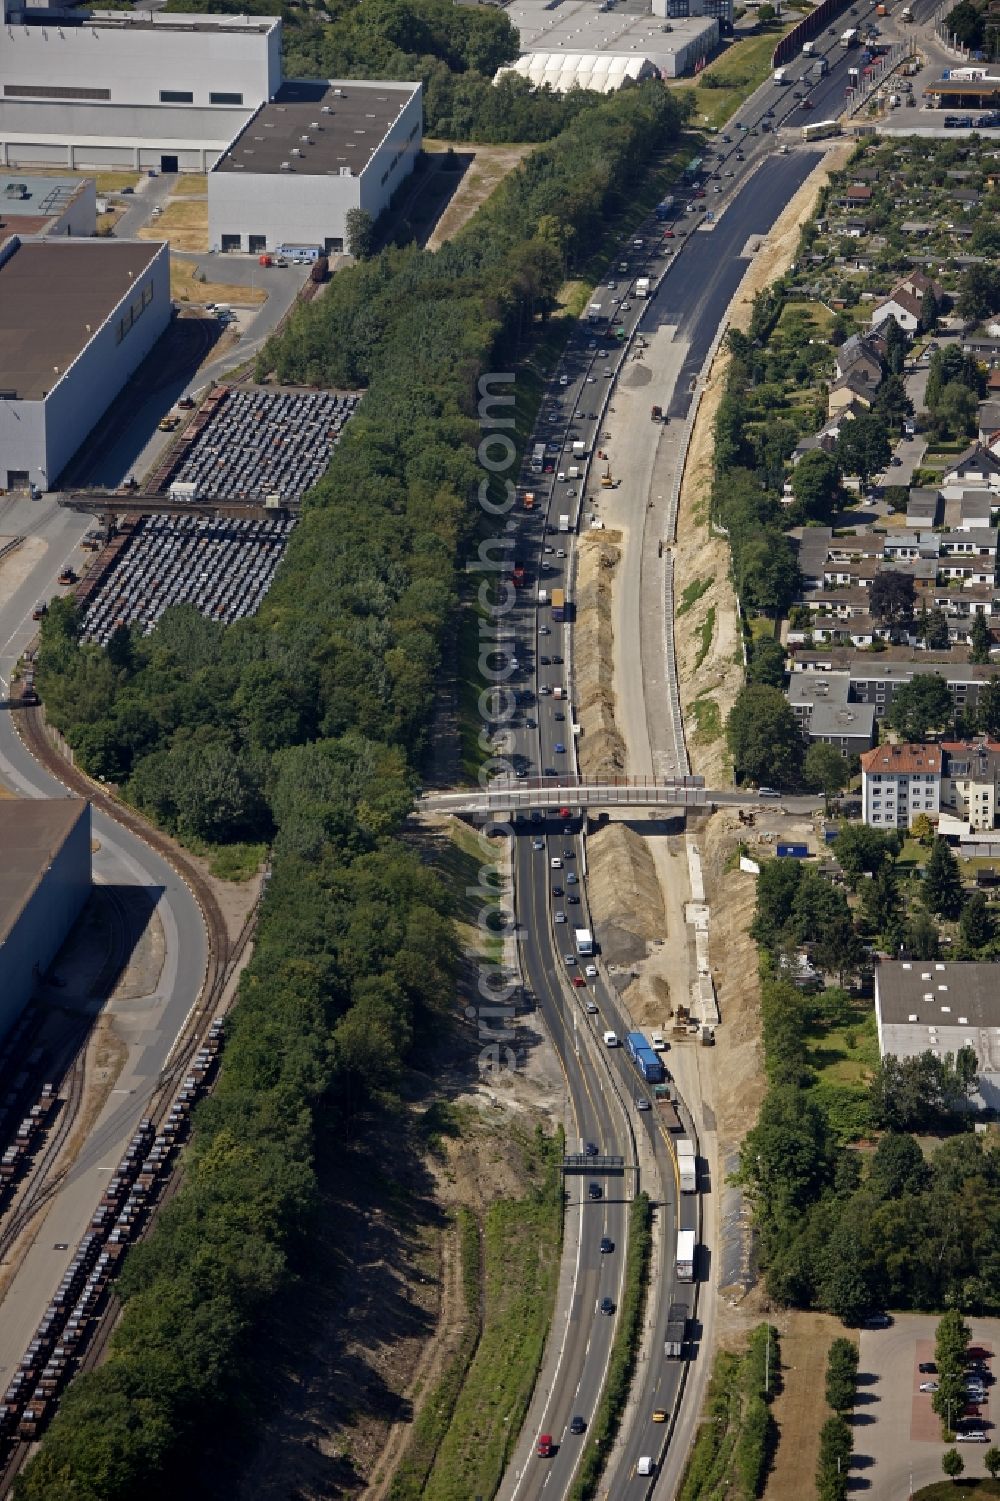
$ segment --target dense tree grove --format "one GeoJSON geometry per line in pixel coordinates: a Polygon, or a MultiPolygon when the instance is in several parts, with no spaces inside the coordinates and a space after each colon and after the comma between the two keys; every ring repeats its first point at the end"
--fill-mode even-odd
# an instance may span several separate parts
{"type": "MultiPolygon", "coordinates": [[[[315,1202],[314,1137],[318,1123],[336,1135],[391,1081],[454,991],[454,941],[447,899],[436,878],[393,837],[409,807],[448,616],[454,608],[456,563],[478,520],[476,385],[480,371],[509,369],[531,315],[557,286],[567,245],[585,253],[624,204],[649,155],[679,127],[679,111],[664,89],[635,88],[579,115],[569,130],[514,172],[454,243],[437,254],[392,250],[338,275],[325,298],[298,314],[261,360],[289,379],[369,386],[364,402],[306,507],[272,591],[258,616],[225,629],[184,608],[169,613],[149,638],[121,630],[105,651],[81,644],[72,605],[56,605],[45,623],[39,677],[48,711],[89,771],[116,780],[138,806],[185,837],[272,839],[272,869],[252,960],[242,979],[217,1090],[199,1109],[185,1182],[146,1243],[129,1256],[120,1286],[126,1305],[107,1365],[73,1383],[36,1459],[18,1479],[19,1501],[117,1501],[191,1494],[207,1441],[234,1404],[247,1401],[240,1364],[269,1300],[301,1263],[315,1202]]],[[[448,6],[449,25],[463,36],[468,12],[448,6]]]]}
{"type": "Polygon", "coordinates": [[[502,10],[488,6],[455,7],[450,0],[317,0],[307,5],[298,0],[170,0],[168,10],[280,14],[283,21],[286,77],[408,79],[422,82],[426,134],[452,140],[540,142],[555,137],[583,110],[593,106],[597,96],[579,89],[564,96],[530,86],[528,81],[510,74],[495,87],[492,80],[497,68],[514,61],[519,53],[517,30],[502,10]]]}
{"type": "MultiPolygon", "coordinates": [[[[797,949],[804,944],[816,963],[830,964],[835,933],[847,951],[854,938],[845,896],[814,869],[794,861],[772,860],[761,866],[752,935],[762,947],[761,1019],[768,1089],[757,1121],[742,1147],[740,1177],[752,1202],[769,1293],[785,1303],[826,1310],[854,1324],[879,1307],[960,1307],[970,1312],[1000,1311],[1000,1263],[989,1228],[1000,1211],[1000,1150],[961,1128],[965,1099],[978,1085],[975,1056],[970,1048],[942,1059],[931,1052],[907,1060],[883,1059],[859,1100],[852,1135],[880,1133],[874,1152],[862,1154],[844,1147],[831,1117],[832,1097],[816,1076],[823,1047],[812,1050],[828,1026],[859,1027],[859,1010],[842,989],[806,994],[788,977],[797,949]],[[942,1132],[946,1138],[927,1156],[912,1132],[942,1132]]],[[[849,826],[837,841],[864,891],[891,876],[893,848],[884,835],[849,849],[849,826]]],[[[849,1405],[846,1380],[834,1379],[830,1403],[849,1405]]]]}

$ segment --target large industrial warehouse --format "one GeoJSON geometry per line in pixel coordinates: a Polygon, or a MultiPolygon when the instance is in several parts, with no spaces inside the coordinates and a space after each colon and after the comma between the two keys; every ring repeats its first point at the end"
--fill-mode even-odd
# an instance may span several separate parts
{"type": "Polygon", "coordinates": [[[14,0],[0,0],[7,22],[0,54],[0,166],[52,165],[76,169],[122,168],[205,171],[256,108],[273,96],[281,81],[281,21],[275,17],[145,12],[60,13],[57,22],[33,5],[22,15],[26,24],[10,25],[14,0]]]}
{"type": "Polygon", "coordinates": [[[166,243],[69,238],[22,240],[15,233],[0,249],[0,487],[52,489],[62,470],[165,329],[171,318],[168,249],[166,243]]]}
{"type": "Polygon", "coordinates": [[[422,142],[422,104],[420,83],[290,80],[253,117],[216,163],[208,182],[210,248],[223,251],[271,252],[288,245],[318,247],[331,253],[345,248],[347,215],[352,208],[364,210],[377,220],[395,190],[412,171],[422,142]]]}
{"type": "Polygon", "coordinates": [[[90,804],[81,798],[0,800],[0,1028],[0,1037],[5,1035],[31,997],[41,975],[48,969],[81,911],[91,891],[91,831],[90,804]]]}

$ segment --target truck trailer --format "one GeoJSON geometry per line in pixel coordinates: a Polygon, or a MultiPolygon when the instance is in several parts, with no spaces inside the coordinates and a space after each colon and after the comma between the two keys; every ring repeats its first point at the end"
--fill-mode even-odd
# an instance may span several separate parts
{"type": "Polygon", "coordinates": [[[857,28],[849,28],[843,32],[840,38],[840,44],[843,48],[847,49],[852,47],[858,43],[859,35],[857,28]]]}
{"type": "Polygon", "coordinates": [[[575,931],[575,940],[577,951],[581,956],[588,956],[593,954],[594,950],[593,936],[591,930],[583,928],[577,928],[575,931]]]}
{"type": "Polygon", "coordinates": [[[636,279],[635,288],[636,297],[647,298],[650,294],[650,277],[641,277],[636,279]]]}
{"type": "Polygon", "coordinates": [[[677,1302],[669,1305],[665,1342],[665,1356],[669,1358],[681,1358],[685,1348],[688,1316],[688,1308],[686,1304],[677,1302]]]}
{"type": "Polygon", "coordinates": [[[676,1147],[680,1184],[681,1193],[693,1193],[697,1191],[697,1169],[693,1146],[689,1138],[681,1138],[676,1142],[676,1147]]]}
{"type": "Polygon", "coordinates": [[[555,587],[552,591],[551,603],[552,607],[551,612],[553,622],[558,623],[564,621],[565,617],[565,595],[563,590],[555,587]]]}
{"type": "Polygon", "coordinates": [[[625,1044],[626,1050],[641,1077],[647,1082],[655,1085],[664,1082],[664,1067],[662,1061],[641,1032],[631,1032],[626,1035],[625,1044]]]}
{"type": "Polygon", "coordinates": [[[678,1280],[684,1282],[692,1282],[694,1278],[694,1265],[696,1250],[696,1236],[694,1230],[679,1229],[677,1233],[676,1274],[678,1280]]]}
{"type": "Polygon", "coordinates": [[[570,519],[568,515],[560,515],[558,519],[558,531],[561,533],[568,533],[570,519]]]}

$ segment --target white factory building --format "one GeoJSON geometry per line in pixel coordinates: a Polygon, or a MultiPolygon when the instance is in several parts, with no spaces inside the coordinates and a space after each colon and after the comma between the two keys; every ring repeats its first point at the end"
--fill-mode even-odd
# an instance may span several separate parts
{"type": "Polygon", "coordinates": [[[331,252],[345,249],[347,213],[360,208],[377,220],[394,192],[413,170],[422,142],[422,93],[420,83],[339,80],[325,81],[288,80],[272,100],[262,105],[215,163],[208,179],[210,249],[255,253],[305,245],[331,252]]]}
{"type": "Polygon", "coordinates": [[[970,1102],[974,1109],[1000,1109],[1000,989],[997,984],[997,966],[991,963],[923,960],[880,962],[875,969],[875,1005],[880,1056],[904,1059],[930,1051],[941,1058],[969,1047],[976,1053],[981,1088],[970,1102]]]}
{"type": "Polygon", "coordinates": [[[596,5],[586,0],[565,0],[554,6],[550,0],[512,0],[505,13],[518,32],[522,54],[514,65],[498,70],[495,81],[512,70],[539,86],[545,84],[562,93],[576,86],[607,93],[650,77],[680,77],[717,50],[721,31],[732,29],[733,0],[654,0],[650,9],[650,0],[602,0],[596,5]]]}
{"type": "Polygon", "coordinates": [[[168,247],[165,243],[60,237],[22,240],[14,233],[0,247],[0,489],[53,488],[59,475],[167,326],[171,317],[168,247]]]}
{"type": "Polygon", "coordinates": [[[281,21],[273,17],[131,12],[68,13],[50,21],[45,11],[31,7],[18,24],[10,20],[11,0],[0,0],[7,14],[0,51],[0,168],[46,165],[89,170],[113,168],[204,171],[233,138],[251,112],[272,96],[281,83],[281,21]]]}

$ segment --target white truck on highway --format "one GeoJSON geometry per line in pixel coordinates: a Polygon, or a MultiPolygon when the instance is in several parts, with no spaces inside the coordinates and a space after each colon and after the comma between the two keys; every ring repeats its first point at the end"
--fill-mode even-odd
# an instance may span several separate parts
{"type": "Polygon", "coordinates": [[[584,928],[577,928],[575,931],[575,940],[578,953],[582,956],[588,956],[593,954],[594,950],[592,932],[584,928]]]}
{"type": "Polygon", "coordinates": [[[683,1282],[694,1282],[694,1265],[696,1250],[696,1235],[694,1230],[679,1229],[677,1233],[676,1272],[677,1280],[683,1282]]]}
{"type": "Polygon", "coordinates": [[[569,523],[570,519],[568,515],[560,515],[558,519],[558,531],[561,533],[568,533],[569,529],[569,523]]]}
{"type": "Polygon", "coordinates": [[[697,1169],[693,1146],[689,1138],[681,1138],[676,1142],[676,1147],[681,1193],[693,1193],[697,1191],[697,1169]]]}
{"type": "Polygon", "coordinates": [[[650,277],[641,277],[636,280],[635,287],[635,293],[637,297],[648,298],[650,291],[650,277]]]}
{"type": "Polygon", "coordinates": [[[840,40],[840,45],[846,49],[850,48],[857,44],[859,37],[859,33],[857,28],[849,28],[842,33],[840,40]]]}
{"type": "Polygon", "coordinates": [[[779,67],[774,71],[773,78],[773,82],[778,85],[783,85],[790,82],[785,68],[779,67]]]}
{"type": "Polygon", "coordinates": [[[811,57],[815,54],[815,42],[811,40],[804,42],[802,49],[802,56],[811,57]]]}

